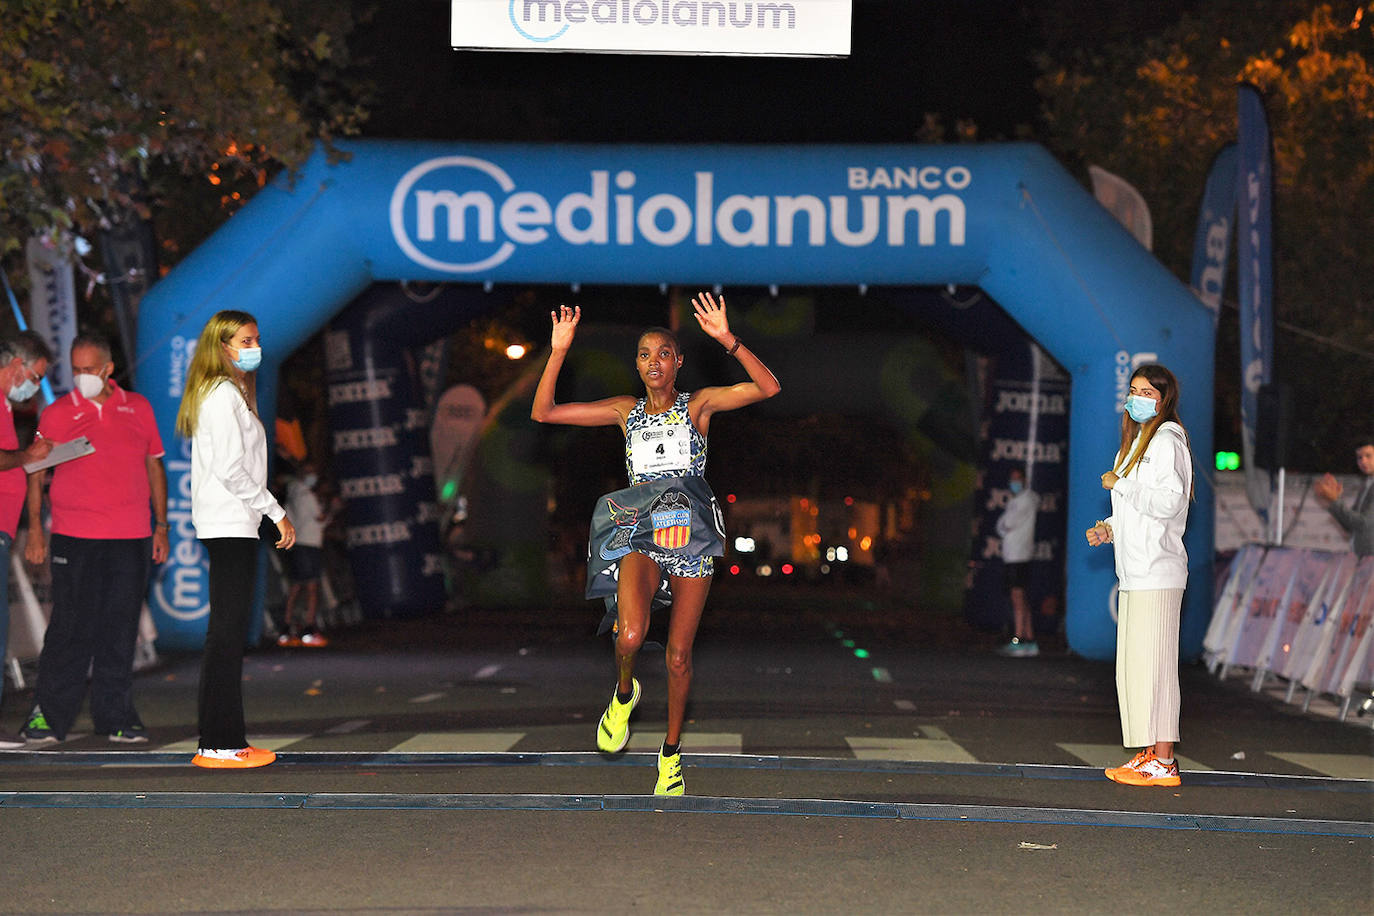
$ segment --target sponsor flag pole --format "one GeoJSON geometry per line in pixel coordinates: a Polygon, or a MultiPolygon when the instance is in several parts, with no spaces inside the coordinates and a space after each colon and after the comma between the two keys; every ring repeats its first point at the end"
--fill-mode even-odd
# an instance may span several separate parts
{"type": "Polygon", "coordinates": [[[1137,189],[1124,179],[1095,165],[1089,165],[1089,173],[1094,195],[1098,202],[1114,216],[1137,240],[1146,250],[1152,250],[1152,220],[1148,205],[1137,189]]]}
{"type": "Polygon", "coordinates": [[[1273,364],[1272,295],[1272,154],[1267,117],[1258,89],[1243,83],[1238,88],[1238,122],[1239,148],[1237,177],[1240,195],[1238,242],[1238,289],[1240,304],[1240,335],[1242,447],[1248,497],[1267,524],[1272,496],[1269,470],[1258,467],[1256,433],[1259,422],[1260,389],[1272,381],[1273,364]]]}
{"type": "Polygon", "coordinates": [[[1214,158],[1205,185],[1196,228],[1190,285],[1196,295],[1212,311],[1214,324],[1218,319],[1223,298],[1230,245],[1235,223],[1237,196],[1237,146],[1234,142],[1223,145],[1214,158]]]}

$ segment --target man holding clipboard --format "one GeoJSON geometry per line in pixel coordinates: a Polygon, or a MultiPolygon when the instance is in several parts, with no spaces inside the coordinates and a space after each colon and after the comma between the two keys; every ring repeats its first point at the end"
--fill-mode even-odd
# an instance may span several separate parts
{"type": "Polygon", "coordinates": [[[68,459],[54,465],[49,497],[51,508],[51,559],[53,608],[40,657],[34,706],[21,734],[31,743],[64,740],[80,711],[90,670],[91,717],[96,731],[115,742],[140,743],[148,740],[132,699],[132,669],[139,619],[152,563],[164,562],[168,554],[167,493],[162,444],[151,407],[145,397],[122,389],[111,377],[114,368],[108,341],[85,333],[72,342],[71,363],[76,389],[50,405],[39,418],[39,436],[57,443],[46,461],[35,462],[27,482],[28,538],[25,555],[29,563],[40,564],[48,554],[41,513],[45,466],[57,456],[68,459]]]}
{"type": "MultiPolygon", "coordinates": [[[[33,331],[22,331],[10,340],[0,341],[0,400],[4,409],[0,422],[0,662],[4,661],[9,629],[8,589],[11,551],[26,493],[24,464],[46,458],[54,444],[38,437],[24,449],[20,449],[10,401],[23,404],[35,395],[52,359],[51,351],[44,340],[33,331]]],[[[25,747],[25,741],[0,734],[0,749],[11,750],[25,747]]],[[[0,672],[0,689],[5,679],[0,672]]]]}

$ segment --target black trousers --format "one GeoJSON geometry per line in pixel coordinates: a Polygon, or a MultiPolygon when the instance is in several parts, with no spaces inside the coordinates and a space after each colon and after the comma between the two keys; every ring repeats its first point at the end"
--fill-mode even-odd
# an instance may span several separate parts
{"type": "Polygon", "coordinates": [[[109,734],[127,727],[141,725],[132,700],[133,664],[140,614],[146,592],[151,561],[151,538],[119,539],[92,539],[53,534],[50,542],[53,607],[39,661],[35,700],[57,737],[65,738],[81,709],[90,672],[90,710],[96,734],[109,734]]]}
{"type": "Polygon", "coordinates": [[[209,557],[209,617],[202,662],[198,700],[199,747],[207,749],[237,749],[247,746],[242,693],[242,671],[245,646],[252,619],[260,542],[255,538],[215,538],[202,540],[209,557]]]}

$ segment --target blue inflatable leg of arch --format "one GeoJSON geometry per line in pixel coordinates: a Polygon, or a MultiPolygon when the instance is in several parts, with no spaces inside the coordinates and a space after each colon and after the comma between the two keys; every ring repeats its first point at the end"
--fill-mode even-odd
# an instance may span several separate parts
{"type": "Polygon", "coordinates": [[[446,286],[415,298],[397,284],[378,284],[369,288],[330,324],[326,340],[326,373],[334,458],[333,469],[346,505],[348,547],[359,603],[366,617],[383,618],[420,616],[442,607],[446,598],[438,535],[434,479],[428,439],[428,423],[404,358],[406,349],[429,342],[455,329],[487,309],[487,299],[478,288],[446,286]]]}
{"type": "MultiPolygon", "coordinates": [[[[335,163],[317,153],[294,178],[273,183],[151,290],[140,307],[138,381],[155,408],[168,452],[174,556],[159,572],[150,598],[164,645],[193,648],[202,642],[207,608],[204,558],[189,522],[189,465],[172,429],[189,347],[208,317],[221,308],[243,308],[260,318],[269,378],[274,366],[373,281],[404,280],[510,283],[888,285],[958,285],[984,288],[1071,376],[1066,608],[1068,644],[1083,656],[1107,659],[1115,652],[1112,555],[1088,548],[1080,532],[1109,510],[1098,478],[1116,448],[1122,394],[1134,362],[1157,358],[1177,373],[1195,455],[1211,452],[1213,328],[1209,311],[1040,147],[1029,144],[962,146],[552,146],[362,141],[342,145],[347,157],[335,163]]],[[[1211,611],[1212,495],[1201,480],[1186,536],[1193,584],[1184,600],[1183,654],[1196,655],[1211,611]]]]}

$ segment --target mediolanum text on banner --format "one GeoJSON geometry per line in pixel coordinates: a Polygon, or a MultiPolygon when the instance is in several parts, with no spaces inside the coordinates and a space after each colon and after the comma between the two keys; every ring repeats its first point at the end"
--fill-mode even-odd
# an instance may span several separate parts
{"type": "Polygon", "coordinates": [[[711,54],[773,56],[846,56],[850,53],[852,0],[452,0],[451,45],[458,49],[668,54],[711,54]]]}

